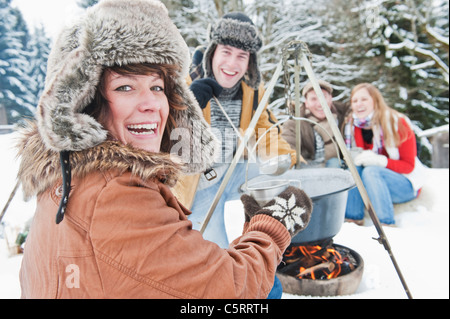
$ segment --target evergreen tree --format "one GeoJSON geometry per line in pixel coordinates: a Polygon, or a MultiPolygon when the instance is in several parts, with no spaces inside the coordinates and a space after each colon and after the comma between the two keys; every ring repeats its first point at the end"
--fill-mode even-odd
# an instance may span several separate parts
{"type": "MultiPolygon", "coordinates": [[[[313,5],[305,0],[261,0],[257,1],[231,0],[163,0],[172,19],[179,28],[192,53],[197,46],[206,44],[209,25],[214,23],[224,14],[231,11],[241,11],[250,16],[260,30],[265,42],[259,56],[262,74],[266,83],[271,79],[274,70],[281,58],[281,48],[292,40],[303,40],[311,51],[312,65],[317,77],[329,81],[334,87],[336,100],[348,102],[352,87],[361,82],[374,83],[382,92],[389,104],[410,117],[418,130],[448,124],[448,62],[449,58],[448,39],[449,31],[448,0],[316,0],[313,5]]],[[[22,117],[31,115],[42,88],[49,41],[39,28],[31,38],[20,12],[10,6],[12,0],[0,0],[0,104],[6,107],[10,124],[22,117]]],[[[271,107],[276,113],[285,111],[285,83],[281,75],[271,98],[271,107]]],[[[99,0],[78,0],[79,7],[86,8],[95,4],[99,0]]],[[[289,86],[293,95],[293,72],[291,59],[289,86]]],[[[301,86],[307,81],[306,72],[301,71],[301,86]]]]}
{"type": "Polygon", "coordinates": [[[359,12],[361,16],[366,18],[365,29],[361,29],[361,34],[365,35],[371,42],[365,55],[366,60],[378,61],[378,72],[374,72],[370,78],[382,91],[391,106],[408,115],[417,126],[417,130],[448,124],[448,108],[449,104],[448,91],[449,78],[448,63],[448,39],[449,31],[448,0],[427,1],[423,0],[413,0],[403,1],[387,0],[382,2],[365,2],[363,6],[355,7],[354,11],[359,12]]]}
{"type": "Polygon", "coordinates": [[[50,50],[51,40],[46,34],[44,27],[40,26],[41,27],[36,27],[33,35],[30,40],[29,47],[31,57],[30,64],[30,68],[29,75],[34,81],[35,85],[29,88],[31,91],[35,99],[34,101],[34,105],[37,105],[41,94],[44,88],[45,83],[46,71],[47,62],[50,50]]]}
{"type": "MultiPolygon", "coordinates": [[[[303,41],[307,46],[311,54],[310,62],[317,78],[328,81],[333,85],[335,100],[344,100],[349,94],[351,88],[348,83],[361,76],[361,70],[343,53],[342,32],[332,20],[332,16],[329,12],[330,8],[329,0],[316,0],[313,7],[310,2],[302,0],[288,0],[278,1],[262,0],[250,3],[248,10],[251,16],[262,32],[264,39],[264,45],[261,51],[261,69],[265,71],[265,82],[269,81],[277,64],[281,58],[281,49],[289,42],[294,40],[303,41]]],[[[276,113],[285,108],[285,79],[279,78],[270,106],[276,113]]],[[[293,56],[291,56],[290,64],[289,95],[294,100],[294,83],[293,56]]],[[[306,73],[302,67],[301,72],[301,88],[308,80],[306,73]]]]}
{"type": "Polygon", "coordinates": [[[15,123],[25,116],[32,116],[34,109],[34,97],[29,88],[35,85],[33,80],[28,75],[27,69],[29,64],[30,55],[27,51],[26,45],[29,39],[28,29],[19,10],[15,9],[10,6],[12,0],[0,0],[0,104],[5,108],[8,119],[8,123],[15,123]]]}
{"type": "Polygon", "coordinates": [[[215,23],[218,19],[219,15],[216,9],[217,4],[210,0],[164,0],[162,1],[167,7],[171,18],[179,29],[184,39],[193,52],[197,46],[206,45],[206,42],[209,25],[215,23]]]}

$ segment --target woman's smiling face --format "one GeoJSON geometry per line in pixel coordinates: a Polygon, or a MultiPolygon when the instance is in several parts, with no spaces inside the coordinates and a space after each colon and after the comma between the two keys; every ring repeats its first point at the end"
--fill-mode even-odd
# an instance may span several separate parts
{"type": "Polygon", "coordinates": [[[374,101],[368,90],[366,88],[362,88],[353,93],[353,94],[351,98],[351,106],[353,113],[354,114],[359,118],[364,118],[371,114],[374,110],[374,101]]]}
{"type": "Polygon", "coordinates": [[[159,75],[155,73],[148,75],[122,75],[112,71],[107,71],[105,75],[105,90],[104,94],[109,107],[104,123],[105,127],[113,137],[125,144],[129,144],[140,149],[152,152],[159,152],[163,135],[169,112],[169,105],[167,97],[164,91],[164,81],[159,75]]]}

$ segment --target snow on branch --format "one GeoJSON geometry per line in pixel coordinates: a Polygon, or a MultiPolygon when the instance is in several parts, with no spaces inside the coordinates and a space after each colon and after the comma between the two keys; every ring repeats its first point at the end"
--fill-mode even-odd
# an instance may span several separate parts
{"type": "Polygon", "coordinates": [[[435,29],[428,24],[426,26],[426,30],[428,34],[429,34],[439,42],[447,46],[447,50],[449,46],[449,38],[444,36],[443,36],[436,31],[434,30],[435,29]]]}
{"type": "Polygon", "coordinates": [[[442,132],[448,132],[449,130],[449,124],[437,127],[436,127],[422,131],[419,135],[418,133],[418,137],[430,137],[438,134],[442,132]]]}
{"type": "Polygon", "coordinates": [[[390,50],[397,51],[402,49],[405,48],[409,49],[421,56],[430,58],[431,59],[437,64],[442,71],[443,71],[446,82],[449,83],[449,68],[445,63],[445,62],[440,59],[435,53],[430,50],[424,49],[420,47],[419,47],[412,41],[404,38],[403,42],[394,44],[389,44],[387,48],[390,50]]]}
{"type": "Polygon", "coordinates": [[[419,107],[430,111],[437,114],[444,116],[448,116],[448,110],[441,110],[430,104],[425,101],[415,99],[411,101],[411,103],[413,107],[419,107]]]}
{"type": "Polygon", "coordinates": [[[434,66],[437,63],[433,60],[432,60],[430,61],[429,61],[415,65],[411,66],[410,69],[414,71],[421,69],[423,69],[434,66]]]}

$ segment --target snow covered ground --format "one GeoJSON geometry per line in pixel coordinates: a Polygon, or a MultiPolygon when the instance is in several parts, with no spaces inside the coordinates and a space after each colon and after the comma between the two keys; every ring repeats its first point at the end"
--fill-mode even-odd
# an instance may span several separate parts
{"type": "MultiPolygon", "coordinates": [[[[396,207],[397,227],[384,227],[385,232],[402,273],[413,297],[424,299],[449,299],[449,169],[430,169],[429,178],[418,199],[396,207]]],[[[364,260],[364,274],[358,290],[352,295],[332,298],[365,299],[374,299],[389,298],[402,299],[407,297],[389,256],[385,248],[372,238],[378,238],[377,231],[368,217],[365,226],[360,227],[353,224],[344,223],[341,230],[334,239],[335,243],[346,246],[358,252],[364,260]]],[[[34,211],[34,201],[24,202],[20,188],[6,213],[3,221],[9,233],[5,233],[0,229],[0,298],[20,298],[20,289],[18,275],[22,255],[9,255],[5,238],[15,241],[15,235],[9,232],[19,232],[25,223],[31,218],[34,211]]],[[[15,160],[12,148],[14,134],[0,134],[0,148],[2,152],[0,159],[0,210],[4,207],[15,184],[15,177],[18,164],[15,160]]],[[[241,201],[228,202],[226,208],[227,219],[243,217],[241,201]]],[[[235,222],[234,227],[227,227],[230,240],[237,235],[242,226],[235,222]]],[[[287,299],[312,297],[293,295],[284,293],[283,298],[287,299]]]]}

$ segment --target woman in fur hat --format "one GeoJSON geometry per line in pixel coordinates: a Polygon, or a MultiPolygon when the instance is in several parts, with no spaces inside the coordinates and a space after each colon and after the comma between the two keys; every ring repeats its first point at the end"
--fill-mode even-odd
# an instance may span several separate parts
{"type": "Polygon", "coordinates": [[[36,119],[21,130],[22,136],[19,144],[21,163],[19,175],[26,197],[37,196],[37,207],[26,244],[20,275],[23,298],[265,298],[272,287],[276,268],[291,237],[308,225],[312,201],[301,191],[292,187],[280,194],[277,200],[296,201],[289,211],[276,206],[274,201],[261,209],[249,195],[243,198],[247,220],[243,234],[225,250],[202,238],[186,217],[191,213],[178,202],[169,187],[175,184],[179,172],[196,173],[209,167],[215,152],[215,138],[201,115],[198,105],[185,83],[189,58],[188,48],[160,2],[153,0],[105,0],[87,10],[77,23],[62,31],[51,52],[44,92],[39,102],[36,119]],[[179,150],[196,152],[194,161],[179,154],[179,150]],[[171,139],[178,129],[189,137],[171,139]],[[184,164],[169,152],[175,147],[184,164]]]}
{"type": "MultiPolygon", "coordinates": [[[[407,202],[417,197],[424,182],[426,174],[425,167],[417,157],[417,146],[415,136],[408,118],[387,105],[380,91],[370,83],[361,83],[353,88],[350,98],[352,113],[347,122],[344,133],[347,146],[350,149],[360,148],[361,152],[354,157],[354,161],[375,211],[381,223],[387,225],[395,225],[393,204],[407,202]]],[[[346,211],[346,219],[362,226],[364,215],[364,204],[358,190],[353,188],[349,193],[346,211]]]]}

